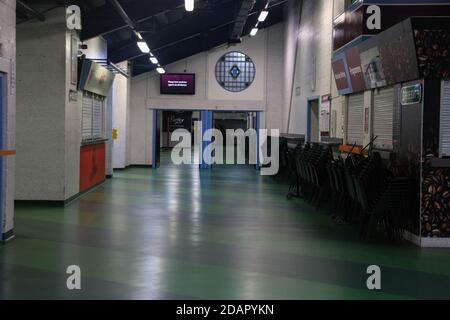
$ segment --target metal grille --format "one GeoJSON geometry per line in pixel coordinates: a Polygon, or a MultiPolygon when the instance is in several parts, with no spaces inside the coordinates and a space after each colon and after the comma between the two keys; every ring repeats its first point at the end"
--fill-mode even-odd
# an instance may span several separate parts
{"type": "Polygon", "coordinates": [[[240,92],[250,87],[254,80],[256,75],[256,68],[251,58],[242,53],[234,51],[227,53],[220,58],[215,67],[215,74],[217,82],[226,90],[232,92],[240,92]]]}
{"type": "Polygon", "coordinates": [[[359,146],[363,145],[364,141],[364,93],[359,94],[349,95],[348,106],[348,112],[347,135],[347,144],[351,145],[355,144],[359,146]]]}
{"type": "Polygon", "coordinates": [[[105,114],[104,97],[92,94],[88,92],[84,92],[83,96],[82,119],[82,142],[90,142],[105,139],[105,114]]]}
{"type": "Polygon", "coordinates": [[[383,149],[392,150],[393,148],[393,138],[394,128],[393,124],[394,112],[394,107],[395,87],[390,87],[388,88],[380,89],[379,93],[375,92],[374,97],[374,108],[373,135],[379,137],[375,140],[374,145],[375,147],[383,149]]]}
{"type": "Polygon", "coordinates": [[[442,86],[441,101],[440,128],[440,157],[450,157],[450,81],[443,81],[442,86]]]}

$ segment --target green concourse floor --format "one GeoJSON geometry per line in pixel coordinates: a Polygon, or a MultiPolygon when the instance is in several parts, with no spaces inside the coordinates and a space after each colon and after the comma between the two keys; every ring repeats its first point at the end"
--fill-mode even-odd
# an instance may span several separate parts
{"type": "Polygon", "coordinates": [[[407,244],[360,243],[351,228],[336,226],[325,212],[318,212],[300,200],[286,201],[287,185],[275,182],[271,177],[261,177],[252,167],[218,167],[210,171],[200,171],[194,167],[163,166],[159,169],[134,168],[115,173],[114,178],[65,208],[23,205],[16,208],[15,229],[16,239],[0,248],[0,299],[297,299],[411,299],[450,298],[450,250],[440,249],[422,250],[407,244]],[[382,270],[382,291],[372,292],[366,288],[367,266],[378,264],[382,270]],[[82,291],[69,291],[66,287],[66,268],[70,265],[79,265],[82,272],[82,291]]]}

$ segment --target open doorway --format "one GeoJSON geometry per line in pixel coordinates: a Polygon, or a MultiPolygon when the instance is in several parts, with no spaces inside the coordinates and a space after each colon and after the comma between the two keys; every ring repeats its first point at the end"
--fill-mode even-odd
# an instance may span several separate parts
{"type": "MultiPolygon", "coordinates": [[[[181,129],[188,131],[191,135],[192,138],[191,145],[194,146],[194,139],[196,135],[196,130],[195,123],[199,120],[200,114],[198,111],[186,110],[155,110],[156,118],[154,123],[155,129],[155,140],[154,142],[155,152],[153,160],[156,168],[167,165],[172,165],[171,154],[178,145],[179,141],[173,141],[172,136],[175,131],[181,129]]],[[[192,152],[192,163],[195,164],[195,160],[199,155],[193,147],[192,152]]]]}
{"type": "Polygon", "coordinates": [[[308,141],[311,142],[315,143],[320,142],[320,128],[319,123],[320,113],[319,102],[319,98],[312,98],[308,100],[308,141]]]}
{"type": "MultiPolygon", "coordinates": [[[[241,131],[246,133],[251,129],[257,130],[259,126],[257,122],[257,112],[225,111],[216,112],[213,113],[213,126],[222,133],[224,149],[223,150],[223,163],[226,163],[227,155],[234,155],[234,164],[240,164],[238,161],[240,155],[245,159],[245,164],[255,164],[256,158],[251,162],[250,155],[250,137],[247,135],[244,141],[237,139],[234,134],[229,134],[232,132],[241,131]]],[[[257,136],[255,136],[255,144],[257,141],[257,136]]],[[[253,150],[255,155],[257,150],[253,150]]]]}
{"type": "MultiPolygon", "coordinates": [[[[231,148],[234,152],[234,164],[250,164],[258,166],[259,160],[258,147],[259,112],[229,111],[215,111],[205,110],[201,111],[185,110],[154,110],[153,117],[153,147],[152,162],[154,168],[174,164],[171,156],[175,152],[179,155],[184,153],[184,148],[179,146],[179,141],[171,141],[177,139],[172,139],[174,132],[179,129],[188,131],[191,135],[191,162],[189,165],[198,166],[202,169],[210,169],[212,161],[211,156],[216,158],[215,149],[211,150],[212,154],[208,155],[207,148],[211,143],[215,141],[213,136],[207,138],[209,134],[209,129],[216,129],[221,132],[223,139],[223,163],[226,163],[227,148],[231,148]],[[253,135],[253,144],[250,143],[250,137],[246,137],[242,141],[233,136],[227,136],[227,130],[242,130],[242,132],[248,134],[248,129],[254,129],[256,134],[253,135]],[[244,155],[244,163],[237,161],[239,155],[244,155]],[[226,146],[227,141],[233,141],[232,146],[226,146]],[[249,150],[254,146],[256,150],[249,150]]],[[[214,163],[215,166],[220,163],[214,163]]]]}

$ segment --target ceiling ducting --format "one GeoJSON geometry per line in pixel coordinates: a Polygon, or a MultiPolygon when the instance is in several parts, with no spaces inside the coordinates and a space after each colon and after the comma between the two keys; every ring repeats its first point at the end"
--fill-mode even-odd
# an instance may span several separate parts
{"type": "Polygon", "coordinates": [[[256,3],[256,0],[242,0],[241,6],[237,14],[232,33],[231,32],[230,41],[231,43],[240,42],[249,14],[253,9],[256,3]]]}

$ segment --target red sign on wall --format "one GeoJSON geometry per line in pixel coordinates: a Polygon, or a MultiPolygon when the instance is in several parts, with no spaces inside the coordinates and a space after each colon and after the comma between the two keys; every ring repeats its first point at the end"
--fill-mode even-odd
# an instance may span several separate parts
{"type": "Polygon", "coordinates": [[[334,77],[336,81],[337,89],[340,91],[344,90],[349,89],[349,82],[347,78],[346,69],[345,64],[343,59],[336,59],[332,64],[333,69],[334,77]]]}
{"type": "Polygon", "coordinates": [[[356,46],[348,50],[346,54],[348,69],[352,86],[353,92],[358,92],[366,90],[365,83],[363,71],[361,64],[361,59],[359,50],[360,49],[356,46]]]}

